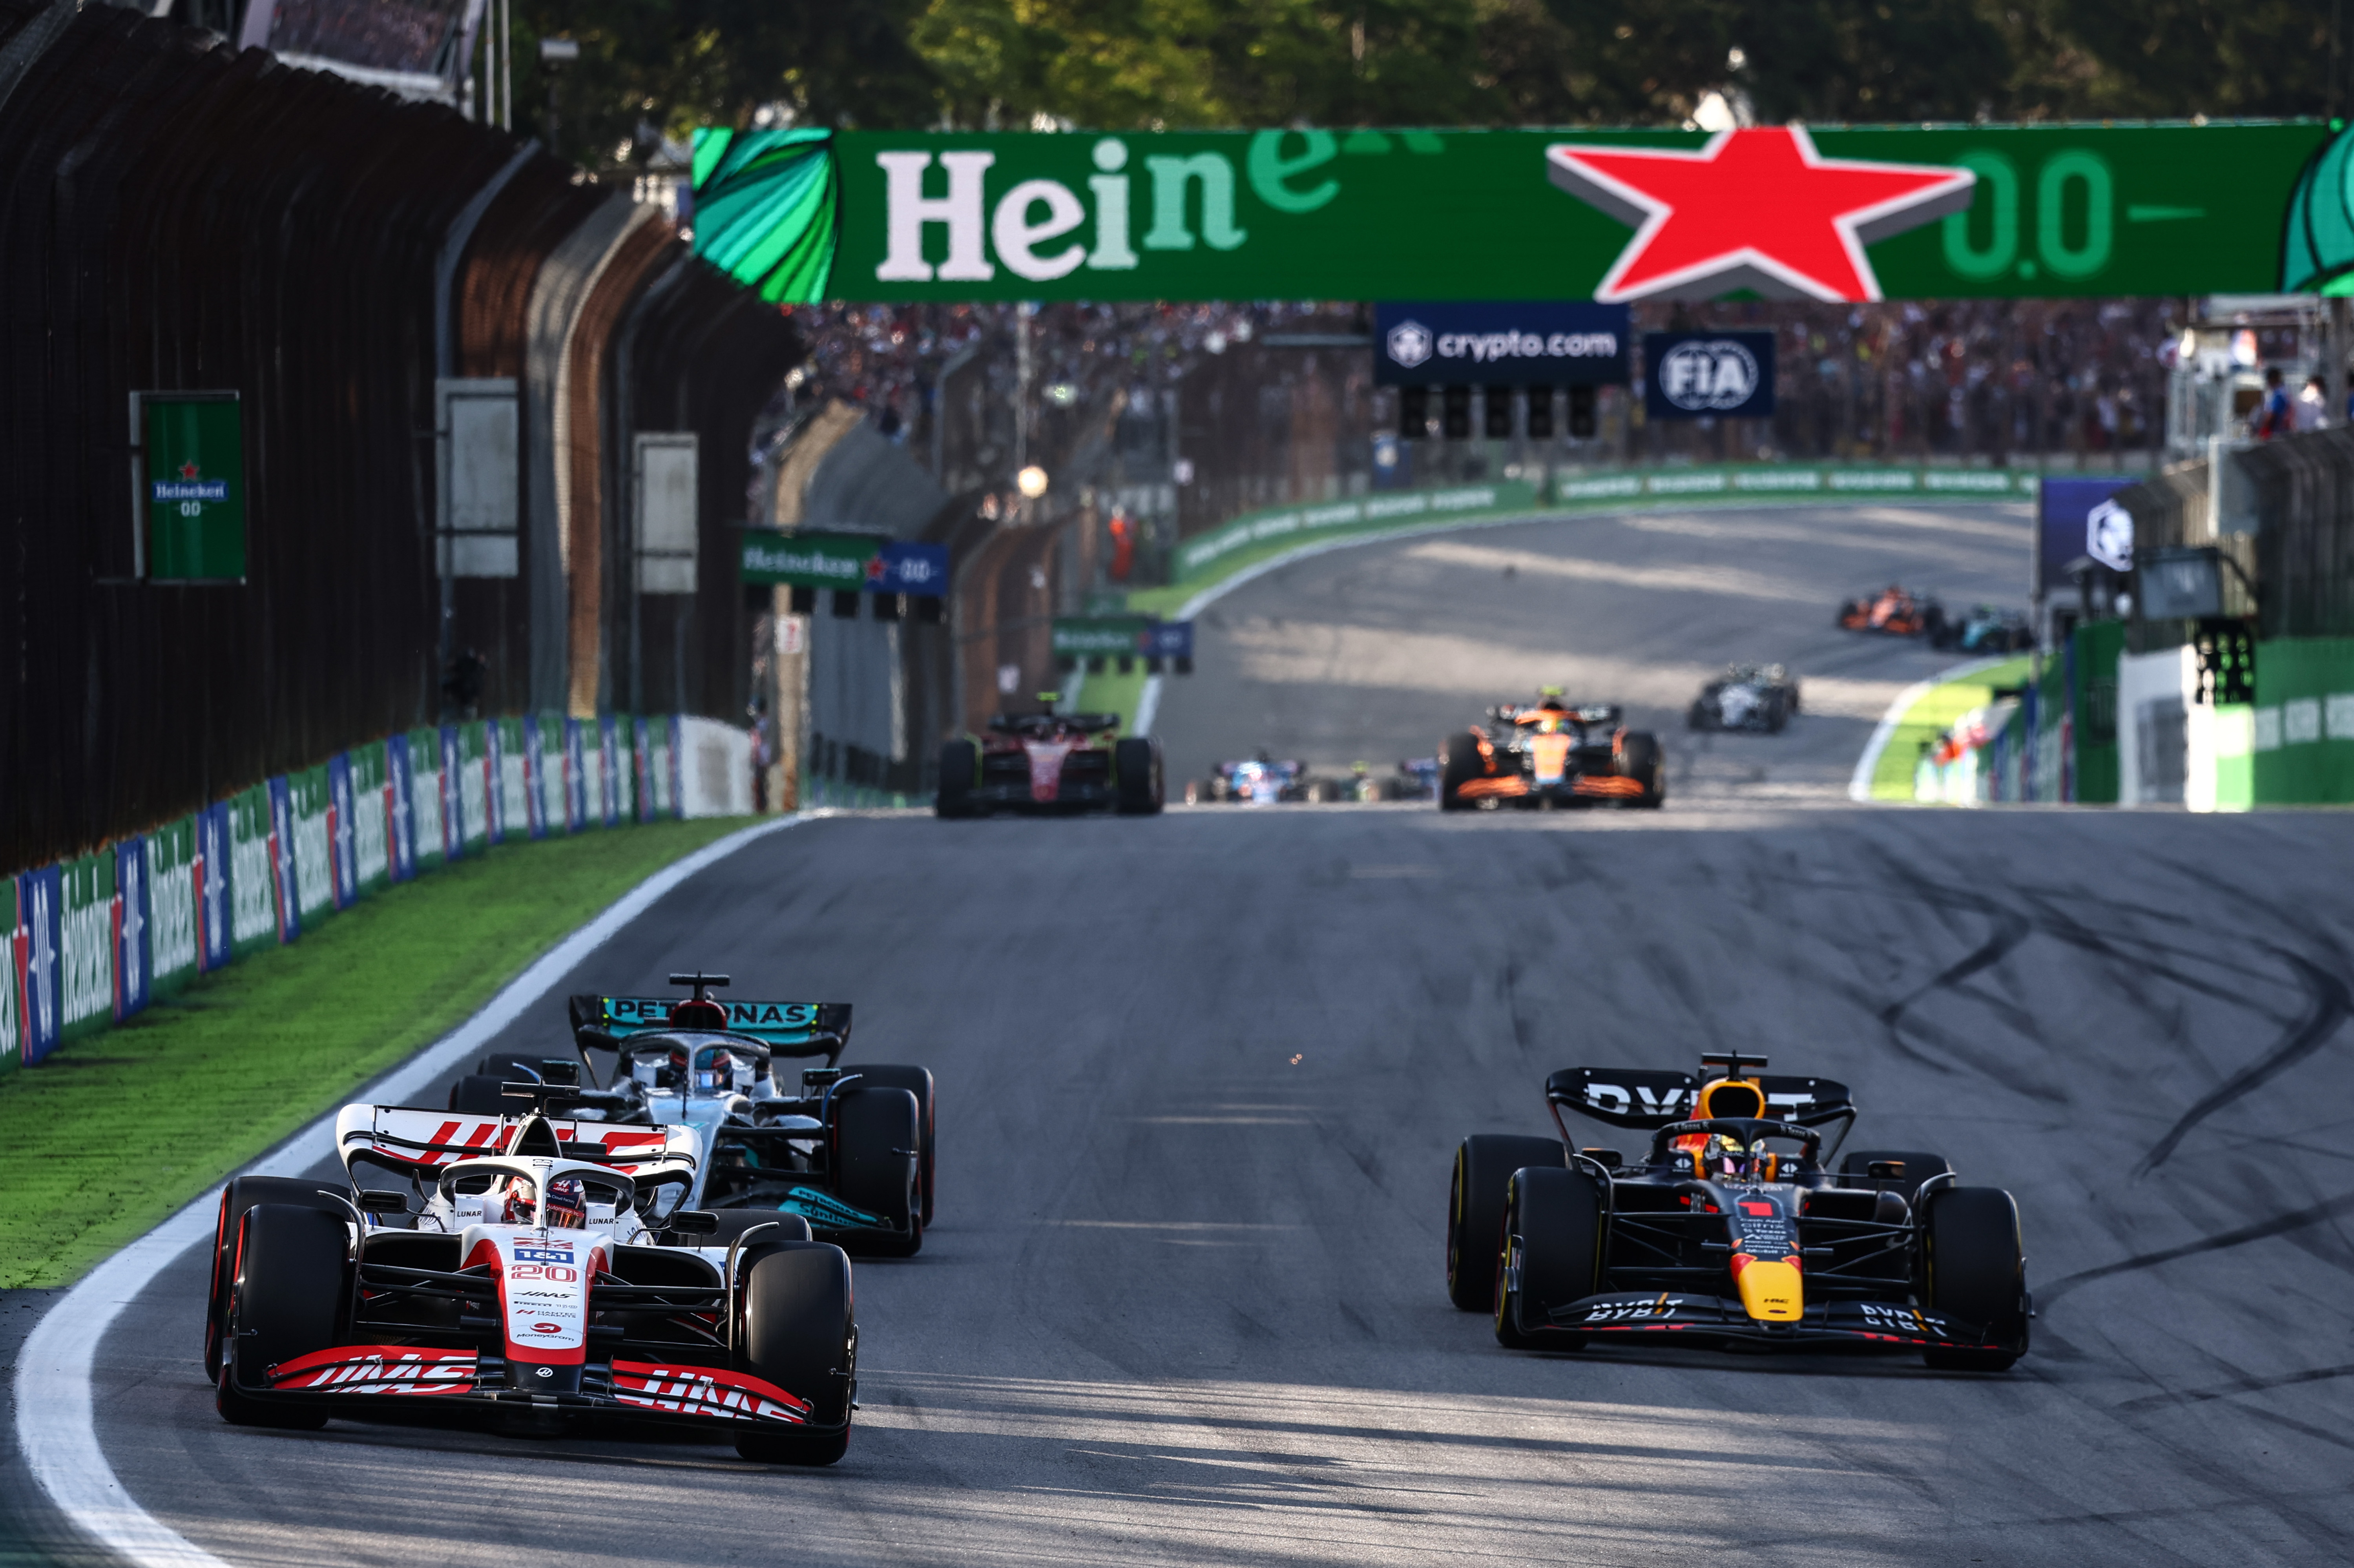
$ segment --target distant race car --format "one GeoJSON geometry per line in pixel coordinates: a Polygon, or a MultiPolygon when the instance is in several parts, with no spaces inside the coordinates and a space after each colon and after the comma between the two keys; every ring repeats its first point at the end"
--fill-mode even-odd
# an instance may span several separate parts
{"type": "Polygon", "coordinates": [[[1571,706],[1563,700],[1560,689],[1548,687],[1531,706],[1502,705],[1489,710],[1488,722],[1443,738],[1437,800],[1442,811],[1506,805],[1553,807],[1615,802],[1629,807],[1657,809],[1668,792],[1663,753],[1655,736],[1624,728],[1622,709],[1616,705],[1571,706]]]}
{"type": "Polygon", "coordinates": [[[1049,692],[1038,694],[1044,712],[992,716],[985,736],[952,739],[941,748],[936,812],[943,818],[968,818],[999,810],[1066,811],[1109,809],[1122,814],[1151,814],[1161,810],[1164,796],[1162,756],[1158,739],[1143,736],[1119,736],[1119,715],[1112,714],[1056,715],[1052,710],[1060,694],[1049,692]]]}
{"type": "Polygon", "coordinates": [[[1373,774],[1370,764],[1361,761],[1352,764],[1352,778],[1342,785],[1343,798],[1363,802],[1373,802],[1429,800],[1435,797],[1439,763],[1435,758],[1399,760],[1392,773],[1373,774]]]}
{"type": "Polygon", "coordinates": [[[1932,1367],[2001,1372],[2028,1351],[2031,1316],[2016,1202],[2001,1189],[1963,1186],[1944,1156],[1900,1150],[1850,1152],[1833,1171],[1820,1129],[1836,1122],[1840,1142],[1858,1115],[1845,1086],[1828,1079],[1764,1075],[1765,1056],[1704,1054],[1701,1076],[1669,1070],[1574,1068],[1552,1075],[1545,1094],[1561,1138],[1473,1135],[1458,1147],[1449,1202],[1447,1293],[1457,1308],[1491,1313],[1497,1340],[1508,1347],[1568,1351],[1609,1342],[1794,1348],[1835,1344],[1919,1351],[1932,1367]],[[1578,1149],[1561,1118],[1564,1110],[1651,1135],[1648,1149],[1631,1161],[1612,1149],[1578,1149]]]}
{"type": "Polygon", "coordinates": [[[1882,592],[1843,601],[1836,623],[1845,630],[1873,631],[1894,636],[1935,638],[1947,622],[1942,608],[1937,600],[1893,585],[1882,592]]]}
{"type": "Polygon", "coordinates": [[[706,992],[725,977],[693,975],[690,999],[573,998],[577,1058],[507,1064],[496,1112],[350,1105],[336,1121],[346,1182],[240,1176],[223,1192],[207,1302],[206,1359],[223,1418],[242,1425],[308,1428],[394,1395],[503,1412],[542,1432],[652,1422],[724,1432],[747,1458],[830,1465],[846,1450],[856,1384],[850,1260],[820,1232],[910,1253],[920,1241],[930,1166],[930,1075],[918,1067],[836,1068],[849,1014],[841,1004],[712,1001],[706,992]],[[773,1082],[774,1057],[824,1055],[790,1096],[773,1082]],[[588,1052],[612,1050],[630,1070],[600,1084],[588,1052]]]}
{"type": "Polygon", "coordinates": [[[2033,645],[2034,639],[2025,613],[1979,603],[1964,618],[1946,620],[1932,639],[1936,647],[1968,652],[2012,652],[2025,651],[2033,645]]]}
{"type": "Polygon", "coordinates": [[[1207,778],[1188,783],[1185,797],[1187,804],[1230,803],[1262,805],[1301,801],[1331,802],[1341,799],[1341,787],[1337,780],[1312,776],[1304,761],[1273,759],[1263,748],[1252,758],[1217,763],[1207,778]]]}
{"type": "Polygon", "coordinates": [[[1757,730],[1778,734],[1800,708],[1800,683],[1780,663],[1766,665],[1740,664],[1729,665],[1724,674],[1705,684],[1689,710],[1689,726],[1694,730],[1757,730]]]}

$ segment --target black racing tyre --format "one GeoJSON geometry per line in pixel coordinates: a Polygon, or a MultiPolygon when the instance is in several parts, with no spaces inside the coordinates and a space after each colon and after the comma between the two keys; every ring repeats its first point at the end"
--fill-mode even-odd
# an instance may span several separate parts
{"type": "Polygon", "coordinates": [[[1922,1220],[1921,1296],[1924,1307],[1981,1327],[2003,1348],[1996,1350],[1926,1349],[1923,1354],[1927,1364],[1939,1369],[1993,1372],[2008,1370],[2028,1348],[2029,1330],[2022,1249],[2017,1209],[2011,1195],[1999,1189],[1954,1187],[1930,1193],[1922,1220]]]}
{"type": "Polygon", "coordinates": [[[1788,711],[1793,715],[1797,715],[1802,711],[1800,684],[1795,679],[1788,687],[1788,711]]]}
{"type": "Polygon", "coordinates": [[[267,1388],[271,1367],[341,1342],[349,1315],[348,1226],[342,1217],[321,1209],[290,1203],[261,1202],[245,1212],[238,1232],[236,1274],[228,1321],[233,1354],[225,1357],[217,1384],[217,1412],[230,1424],[313,1430],[328,1419],[324,1408],[309,1404],[281,1404],[254,1398],[245,1390],[267,1388]]]}
{"type": "Polygon", "coordinates": [[[479,1069],[480,1074],[500,1077],[504,1081],[525,1082],[544,1082],[545,1078],[542,1057],[514,1053],[496,1053],[483,1058],[479,1069]]]}
{"type": "Polygon", "coordinates": [[[203,1361],[208,1378],[218,1379],[224,1330],[234,1284],[235,1245],[242,1215],[258,1204],[273,1203],[314,1208],[341,1218],[354,1213],[343,1184],[306,1179],[291,1179],[248,1175],[232,1179],[224,1188],[217,1222],[213,1265],[209,1278],[203,1361]]]}
{"type": "Polygon", "coordinates": [[[896,1236],[853,1232],[844,1239],[860,1249],[885,1255],[911,1255],[920,1248],[922,1203],[918,1175],[921,1146],[919,1109],[916,1096],[906,1089],[860,1086],[840,1096],[832,1135],[832,1193],[843,1202],[874,1214],[898,1230],[896,1236]]]}
{"type": "Polygon", "coordinates": [[[1498,1342],[1512,1349],[1575,1349],[1583,1343],[1583,1335],[1535,1329],[1550,1309],[1581,1300],[1597,1291],[1605,1236],[1604,1201],[1592,1176],[1583,1170],[1534,1167],[1518,1170],[1510,1181],[1501,1231],[1494,1321],[1498,1342]]]}
{"type": "Polygon", "coordinates": [[[1841,604],[1835,618],[1835,625],[1840,629],[1850,629],[1850,619],[1860,614],[1863,608],[1860,600],[1848,600],[1841,604]]]}
{"type": "Polygon", "coordinates": [[[471,1074],[457,1080],[451,1089],[448,1109],[455,1113],[472,1116],[502,1116],[508,1109],[504,1095],[504,1074],[471,1074]]]}
{"type": "Polygon", "coordinates": [[[1148,736],[1127,736],[1115,741],[1112,765],[1117,786],[1117,811],[1128,815],[1156,814],[1161,810],[1164,800],[1163,765],[1161,751],[1148,736]]]}
{"type": "Polygon", "coordinates": [[[942,818],[967,818],[975,814],[970,793],[980,771],[979,749],[972,741],[959,739],[944,744],[940,752],[938,780],[936,795],[936,815],[942,818]]]}
{"type": "Polygon", "coordinates": [[[1510,1135],[1473,1135],[1458,1145],[1450,1187],[1447,1254],[1447,1284],[1449,1299],[1459,1310],[1486,1312],[1493,1309],[1496,1271],[1507,1192],[1513,1173],[1523,1168],[1566,1168],[1566,1150],[1555,1139],[1510,1135]]]}
{"type": "Polygon", "coordinates": [[[920,1136],[917,1175],[922,1200],[922,1223],[928,1229],[932,1223],[935,1205],[935,1181],[936,1089],[932,1074],[925,1067],[901,1065],[860,1065],[853,1069],[862,1078],[862,1087],[902,1088],[916,1096],[920,1136]]]}
{"type": "Polygon", "coordinates": [[[1440,771],[1437,793],[1438,807],[1442,811],[1469,809],[1470,803],[1461,800],[1458,791],[1463,784],[1484,776],[1488,768],[1477,736],[1469,731],[1445,736],[1440,747],[1440,771]]]}
{"type": "Polygon", "coordinates": [[[1840,1173],[1853,1181],[1868,1180],[1869,1166],[1884,1160],[1903,1163],[1903,1176],[1877,1184],[1903,1197],[1909,1204],[1913,1202],[1922,1183],[1936,1176],[1949,1173],[1953,1168],[1942,1155],[1914,1150],[1869,1150],[1848,1152],[1841,1160],[1840,1173]]]}
{"type": "Polygon", "coordinates": [[[1934,604],[1925,608],[1921,616],[1922,628],[1935,646],[1948,647],[1959,637],[1959,627],[1951,628],[1941,608],[1934,604]]]}
{"type": "Polygon", "coordinates": [[[1712,727],[1713,712],[1709,705],[1702,701],[1695,701],[1688,712],[1688,727],[1694,731],[1702,731],[1712,727]]]}
{"type": "Polygon", "coordinates": [[[1638,809],[1657,809],[1664,803],[1667,789],[1663,751],[1656,736],[1649,732],[1627,732],[1616,749],[1616,767],[1619,776],[1643,780],[1643,794],[1628,802],[1638,809]]]}
{"type": "Polygon", "coordinates": [[[804,1243],[763,1252],[742,1270],[734,1370],[750,1373],[809,1404],[808,1425],[825,1429],[811,1431],[788,1425],[766,1423],[737,1438],[738,1455],[757,1462],[813,1466],[832,1465],[846,1452],[854,1392],[856,1340],[849,1259],[838,1246],[804,1243]]]}

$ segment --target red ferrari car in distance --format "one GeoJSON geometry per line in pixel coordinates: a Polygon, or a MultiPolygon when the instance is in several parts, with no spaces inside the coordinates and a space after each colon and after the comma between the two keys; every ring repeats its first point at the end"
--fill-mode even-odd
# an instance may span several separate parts
{"type": "Polygon", "coordinates": [[[935,812],[942,818],[967,818],[1002,810],[1059,812],[1109,809],[1122,814],[1151,814],[1161,811],[1164,797],[1162,756],[1159,742],[1149,736],[1119,736],[1118,714],[1056,714],[1059,693],[1039,693],[1043,711],[1023,715],[1002,714],[990,719],[987,735],[949,740],[942,748],[935,812]]]}

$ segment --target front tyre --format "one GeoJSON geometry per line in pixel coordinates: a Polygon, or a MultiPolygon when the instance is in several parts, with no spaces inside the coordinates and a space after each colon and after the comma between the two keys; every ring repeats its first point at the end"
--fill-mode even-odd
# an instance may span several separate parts
{"type": "Polygon", "coordinates": [[[1480,749],[1479,736],[1468,731],[1446,736],[1440,747],[1440,769],[1437,790],[1438,808],[1443,811],[1468,810],[1472,804],[1460,799],[1459,790],[1463,785],[1485,776],[1488,763],[1480,749]]]}
{"type": "Polygon", "coordinates": [[[1926,1365],[1944,1370],[1998,1372],[2009,1369],[2028,1348],[2029,1331],[2022,1250],[2016,1203],[2009,1193],[1999,1189],[1954,1187],[1929,1194],[1922,1222],[1921,1298],[1925,1308],[1981,1327],[1999,1348],[1979,1350],[1932,1348],[1923,1351],[1926,1365]]]}
{"type": "Polygon", "coordinates": [[[736,1438],[738,1455],[755,1462],[811,1466],[833,1465],[847,1450],[854,1387],[856,1342],[850,1262],[840,1248],[822,1244],[793,1244],[762,1253],[745,1270],[737,1290],[739,1318],[735,1369],[752,1374],[808,1403],[807,1427],[766,1421],[736,1438]]]}
{"type": "Polygon", "coordinates": [[[1508,1188],[1515,1171],[1527,1168],[1566,1168],[1566,1151],[1554,1139],[1507,1135],[1476,1135],[1463,1139],[1456,1156],[1450,1189],[1447,1253],[1447,1284],[1449,1299],[1459,1310],[1485,1312],[1493,1309],[1497,1264],[1508,1188]]]}
{"type": "Polygon", "coordinates": [[[919,1177],[922,1143],[920,1112],[917,1096],[904,1088],[860,1086],[840,1097],[832,1134],[833,1192],[841,1201],[875,1216],[893,1229],[881,1233],[852,1233],[862,1250],[886,1255],[911,1255],[920,1249],[922,1202],[919,1177]]]}
{"type": "Polygon", "coordinates": [[[1510,1181],[1501,1231],[1495,1299],[1495,1334],[1500,1344],[1511,1349],[1575,1349],[1584,1343],[1584,1335],[1544,1328],[1550,1310],[1593,1296],[1598,1287],[1605,1224],[1603,1200],[1592,1177],[1581,1169],[1528,1168],[1516,1171],[1510,1181]]]}
{"type": "Polygon", "coordinates": [[[1620,738],[1615,751],[1616,768],[1620,777],[1636,779],[1642,784],[1642,793],[1627,802],[1637,809],[1658,810],[1665,801],[1667,788],[1663,749],[1655,736],[1648,732],[1626,732],[1620,738]]]}
{"type": "Polygon", "coordinates": [[[228,1311],[234,1291],[238,1243],[242,1219],[249,1211],[264,1202],[317,1209],[342,1218],[351,1212],[341,1182],[248,1175],[232,1179],[225,1187],[217,1221],[216,1243],[207,1298],[204,1363],[208,1379],[218,1380],[228,1311]]]}
{"type": "Polygon", "coordinates": [[[1130,736],[1119,739],[1114,746],[1113,765],[1116,782],[1116,809],[1119,814],[1133,815],[1156,814],[1161,810],[1165,796],[1162,758],[1159,748],[1148,736],[1130,736]]]}
{"type": "Polygon", "coordinates": [[[980,750],[970,740],[956,740],[946,743],[940,752],[938,783],[936,797],[936,813],[939,818],[960,819],[976,815],[970,793],[980,774],[980,750]]]}
{"type": "Polygon", "coordinates": [[[256,1398],[246,1391],[269,1388],[273,1367],[341,1342],[349,1313],[348,1227],[345,1218],[320,1209],[265,1202],[245,1212],[236,1241],[236,1273],[228,1320],[229,1353],[224,1357],[217,1383],[217,1410],[230,1424],[292,1429],[315,1429],[326,1425],[327,1412],[314,1404],[281,1404],[256,1398]]]}

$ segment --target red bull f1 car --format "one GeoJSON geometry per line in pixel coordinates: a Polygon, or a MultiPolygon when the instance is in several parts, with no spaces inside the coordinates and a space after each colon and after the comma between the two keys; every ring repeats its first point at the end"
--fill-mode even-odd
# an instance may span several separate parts
{"type": "Polygon", "coordinates": [[[659,1424],[705,1429],[758,1461],[829,1465],[845,1452],[856,1388],[850,1258],[812,1231],[912,1251],[928,1192],[929,1096],[883,1080],[921,1070],[832,1067],[848,1017],[831,1004],[716,1003],[705,993],[721,977],[696,976],[689,1001],[590,997],[604,1027],[579,1029],[580,1060],[508,1065],[496,1111],[351,1105],[336,1122],[345,1181],[238,1177],[222,1194],[207,1308],[206,1361],[222,1416],[237,1424],[303,1428],[399,1398],[479,1411],[530,1432],[659,1424]],[[769,1062],[789,1053],[827,1055],[791,1098],[773,1091],[769,1062]],[[618,1045],[630,1071],[600,1085],[586,1053],[594,1044],[618,1045]]]}
{"type": "Polygon", "coordinates": [[[1486,722],[1442,739],[1437,795],[1440,810],[1455,810],[1511,805],[1546,808],[1613,803],[1656,810],[1668,793],[1663,752],[1655,735],[1625,728],[1622,709],[1616,705],[1569,705],[1557,688],[1546,688],[1537,704],[1526,706],[1505,705],[1489,709],[1486,722]]]}
{"type": "Polygon", "coordinates": [[[1561,1139],[1477,1135],[1459,1145],[1449,1201],[1447,1288],[1457,1308],[1490,1313],[1498,1340],[1509,1348],[1568,1351],[1616,1341],[1778,1348],[1840,1346],[1919,1352],[1933,1368],[2001,1372],[2028,1351],[2031,1308],[2015,1201],[1999,1188],[1964,1186],[1941,1155],[1904,1150],[1852,1151],[1833,1171],[1821,1129],[1835,1123],[1841,1141],[1857,1115],[1846,1087],[1828,1079],[1766,1075],[1764,1056],[1704,1055],[1702,1075],[1652,1070],[1575,1068],[1553,1074],[1545,1091],[1561,1139]],[[1648,1148],[1631,1160],[1612,1149],[1578,1148],[1561,1119],[1564,1111],[1650,1135],[1648,1148]]]}
{"type": "Polygon", "coordinates": [[[1159,740],[1146,736],[1119,736],[1119,715],[1054,713],[1058,693],[1040,693],[1045,712],[992,716],[985,736],[967,736],[947,742],[941,750],[936,810],[943,818],[968,818],[1006,810],[1056,813],[1105,809],[1129,815],[1158,813],[1164,801],[1163,762],[1159,740]]]}

